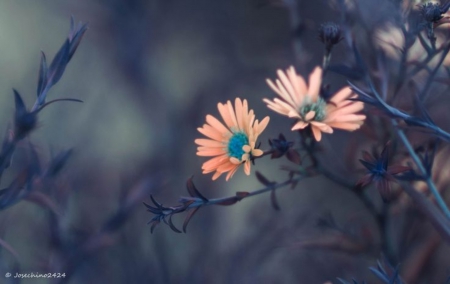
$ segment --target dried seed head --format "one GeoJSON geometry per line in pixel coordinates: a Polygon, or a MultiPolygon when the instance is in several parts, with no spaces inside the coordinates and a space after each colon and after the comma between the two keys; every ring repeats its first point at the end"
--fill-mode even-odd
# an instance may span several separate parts
{"type": "Polygon", "coordinates": [[[328,22],[323,24],[322,24],[319,30],[319,38],[325,45],[328,50],[332,50],[330,49],[336,44],[340,42],[342,38],[341,35],[341,31],[340,26],[332,22],[328,22]]]}
{"type": "Polygon", "coordinates": [[[428,3],[420,5],[419,8],[423,18],[426,22],[432,23],[436,23],[437,22],[443,18],[442,14],[446,13],[448,9],[447,5],[443,6],[440,6],[439,4],[428,2],[428,3]]]}

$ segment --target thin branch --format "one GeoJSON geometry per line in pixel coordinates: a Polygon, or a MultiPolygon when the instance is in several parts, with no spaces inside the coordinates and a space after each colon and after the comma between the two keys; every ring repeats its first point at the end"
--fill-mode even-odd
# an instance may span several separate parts
{"type": "Polygon", "coordinates": [[[441,57],[439,61],[429,76],[425,86],[419,95],[419,98],[423,101],[425,101],[426,97],[427,94],[434,80],[434,78],[450,50],[450,42],[445,48],[442,53],[441,57]]]}
{"type": "Polygon", "coordinates": [[[268,192],[294,184],[306,178],[305,176],[287,180],[283,182],[274,184],[248,193],[248,194],[237,197],[236,195],[227,197],[213,199],[203,200],[195,200],[194,202],[187,206],[187,208],[194,208],[202,206],[219,205],[228,204],[232,202],[240,201],[246,198],[254,196],[268,192]]]}

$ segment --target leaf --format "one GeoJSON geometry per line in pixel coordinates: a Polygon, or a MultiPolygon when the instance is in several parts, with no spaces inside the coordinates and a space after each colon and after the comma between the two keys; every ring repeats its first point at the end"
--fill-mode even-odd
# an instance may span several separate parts
{"type": "Polygon", "coordinates": [[[73,18],[71,18],[71,29],[68,37],[63,44],[53,59],[49,67],[47,67],[46,58],[44,53],[42,53],[41,62],[38,80],[38,86],[37,90],[38,100],[38,106],[44,104],[46,99],[47,91],[58,82],[61,78],[68,64],[76,50],[84,34],[87,29],[87,24],[79,26],[75,28],[73,18]]]}
{"type": "Polygon", "coordinates": [[[174,232],[178,233],[182,233],[182,231],[181,231],[177,228],[176,227],[173,223],[172,218],[173,215],[171,215],[170,214],[168,223],[170,227],[174,232]]]}
{"type": "MultiPolygon", "coordinates": [[[[62,76],[69,61],[69,59],[70,43],[68,39],[67,39],[62,46],[58,52],[55,56],[48,70],[47,84],[47,88],[49,88],[56,84],[60,79],[62,76]]],[[[44,97],[42,102],[46,101],[44,97]]]]}
{"type": "Polygon", "coordinates": [[[163,209],[163,208],[162,204],[161,204],[155,200],[153,196],[151,194],[150,197],[152,201],[155,205],[155,207],[156,205],[158,209],[163,209]]]}
{"type": "Polygon", "coordinates": [[[188,232],[185,230],[187,230],[187,226],[194,215],[200,208],[201,207],[197,207],[193,209],[188,213],[188,214],[185,220],[184,219],[183,227],[182,229],[184,233],[188,232]]]}
{"type": "Polygon", "coordinates": [[[71,27],[69,35],[70,47],[68,60],[70,61],[78,46],[81,41],[81,40],[88,28],[88,23],[82,25],[80,24],[75,30],[75,27],[73,17],[71,17],[71,27]]]}
{"type": "Polygon", "coordinates": [[[40,104],[42,103],[40,99],[40,97],[46,86],[46,81],[48,69],[46,59],[45,53],[43,52],[41,52],[41,59],[39,73],[38,79],[37,96],[40,104]]]}
{"type": "Polygon", "coordinates": [[[292,162],[298,165],[301,165],[301,157],[299,153],[295,150],[291,149],[289,149],[286,154],[287,159],[292,162]]]}
{"type": "Polygon", "coordinates": [[[16,118],[22,116],[22,115],[27,113],[27,110],[24,102],[17,90],[13,89],[15,100],[15,110],[16,118]]]}
{"type": "Polygon", "coordinates": [[[399,270],[398,267],[397,267],[394,272],[394,274],[391,279],[390,278],[389,284],[395,284],[397,282],[399,274],[399,270]]]}
{"type": "Polygon", "coordinates": [[[61,215],[61,212],[57,205],[46,195],[41,192],[37,191],[33,191],[28,194],[25,199],[29,201],[37,204],[45,208],[46,208],[50,209],[53,213],[57,215],[61,215]]]}
{"type": "Polygon", "coordinates": [[[76,102],[83,103],[83,101],[79,99],[69,98],[63,98],[59,99],[55,99],[50,101],[46,103],[41,103],[41,105],[37,111],[38,112],[39,112],[49,105],[56,102],[68,101],[72,102],[76,102]]]}
{"type": "Polygon", "coordinates": [[[195,186],[192,179],[194,177],[192,177],[187,180],[187,187],[188,193],[189,193],[191,197],[197,197],[201,198],[204,202],[208,202],[208,199],[201,194],[195,186]]]}
{"type": "Polygon", "coordinates": [[[268,187],[273,186],[274,183],[269,181],[265,176],[258,171],[255,172],[256,178],[257,178],[259,182],[268,187]]]}
{"type": "Polygon", "coordinates": [[[161,210],[158,209],[151,206],[144,202],[143,203],[145,207],[146,205],[147,210],[152,213],[156,215],[160,215],[161,214],[161,210]]]}
{"type": "Polygon", "coordinates": [[[53,177],[51,176],[56,176],[64,167],[71,156],[73,152],[73,149],[69,149],[60,153],[55,157],[51,160],[47,169],[46,176],[53,177]]]}
{"type": "Polygon", "coordinates": [[[384,268],[380,261],[378,260],[377,259],[377,264],[378,270],[382,272],[383,274],[387,275],[387,273],[384,268]]]}
{"type": "Polygon", "coordinates": [[[239,191],[240,192],[236,192],[236,197],[240,199],[238,200],[241,200],[249,195],[251,193],[247,192],[239,191]]]}
{"type": "Polygon", "coordinates": [[[281,157],[285,154],[277,150],[275,150],[271,155],[271,159],[276,159],[281,157]]]}
{"type": "Polygon", "coordinates": [[[274,209],[278,211],[280,210],[280,207],[277,200],[275,190],[272,190],[271,193],[270,198],[271,196],[271,203],[274,209]]]}
{"type": "Polygon", "coordinates": [[[194,199],[190,199],[187,197],[181,197],[179,200],[179,202],[183,204],[184,208],[188,208],[191,204],[195,203],[197,201],[194,199]]]}
{"type": "Polygon", "coordinates": [[[368,269],[372,271],[371,272],[381,280],[385,282],[385,283],[389,283],[390,282],[388,278],[381,272],[372,267],[371,267],[368,269]]]}
{"type": "Polygon", "coordinates": [[[2,143],[0,155],[0,177],[5,169],[7,169],[11,164],[12,157],[16,146],[14,142],[13,132],[10,127],[9,125],[6,131],[5,136],[3,141],[2,143]]]}
{"type": "Polygon", "coordinates": [[[341,284],[351,284],[349,282],[341,278],[337,278],[338,282],[339,280],[341,284]]]}
{"type": "Polygon", "coordinates": [[[232,197],[234,198],[229,198],[221,202],[215,204],[220,205],[227,206],[232,205],[238,202],[240,200],[236,197],[232,197]]]}
{"type": "Polygon", "coordinates": [[[161,221],[155,220],[151,220],[149,224],[151,223],[152,224],[150,230],[150,231],[152,234],[155,228],[160,222],[161,221]]]}

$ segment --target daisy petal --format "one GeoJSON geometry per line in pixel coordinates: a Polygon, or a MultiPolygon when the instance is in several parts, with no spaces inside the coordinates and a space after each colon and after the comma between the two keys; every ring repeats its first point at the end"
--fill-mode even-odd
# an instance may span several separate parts
{"type": "Polygon", "coordinates": [[[320,129],[313,125],[312,126],[311,128],[314,136],[314,138],[315,138],[317,142],[321,141],[322,135],[322,131],[321,133],[320,129]]]}
{"type": "Polygon", "coordinates": [[[316,114],[316,112],[314,111],[309,111],[305,116],[305,120],[308,121],[312,120],[315,116],[316,114]]]}
{"type": "Polygon", "coordinates": [[[310,124],[303,121],[298,121],[292,128],[291,130],[293,131],[301,129],[303,129],[309,125],[310,124]]]}
{"type": "Polygon", "coordinates": [[[214,140],[206,139],[195,139],[195,141],[194,141],[197,145],[209,147],[218,147],[223,148],[225,143],[214,140]]]}
{"type": "Polygon", "coordinates": [[[247,160],[244,165],[244,171],[246,175],[250,175],[250,171],[251,165],[249,160],[247,160]]]}
{"type": "Polygon", "coordinates": [[[212,180],[215,180],[219,178],[221,174],[222,175],[224,173],[218,172],[217,172],[213,175],[212,180]]]}
{"type": "Polygon", "coordinates": [[[353,92],[350,87],[344,87],[335,94],[330,100],[332,102],[336,104],[346,99],[351,96],[352,92],[353,92]]]}
{"type": "Polygon", "coordinates": [[[223,135],[220,133],[214,128],[207,124],[206,124],[202,127],[204,128],[197,128],[198,131],[207,137],[217,141],[222,141],[223,139],[223,135]]]}
{"type": "Polygon", "coordinates": [[[235,125],[230,113],[226,104],[224,104],[218,103],[218,109],[221,116],[225,123],[228,128],[232,128],[235,125]]]}
{"type": "Polygon", "coordinates": [[[223,134],[231,134],[230,132],[221,122],[211,115],[207,115],[206,118],[207,123],[217,130],[219,132],[223,134]]]}
{"type": "Polygon", "coordinates": [[[244,145],[242,148],[243,151],[247,153],[249,153],[251,151],[251,147],[248,145],[244,145]]]}
{"type": "Polygon", "coordinates": [[[234,157],[230,157],[229,160],[231,163],[237,165],[241,163],[242,162],[238,159],[234,157]]]}
{"type": "Polygon", "coordinates": [[[322,78],[322,70],[320,67],[316,67],[310,75],[309,80],[309,86],[307,94],[310,95],[314,102],[318,98],[320,91],[321,84],[322,78]]]}
{"type": "Polygon", "coordinates": [[[258,157],[262,155],[263,155],[264,152],[262,150],[258,149],[253,149],[251,152],[252,156],[258,157]]]}
{"type": "Polygon", "coordinates": [[[270,120],[270,117],[266,116],[258,125],[255,130],[255,135],[257,135],[257,136],[264,131],[268,124],[270,120]]]}

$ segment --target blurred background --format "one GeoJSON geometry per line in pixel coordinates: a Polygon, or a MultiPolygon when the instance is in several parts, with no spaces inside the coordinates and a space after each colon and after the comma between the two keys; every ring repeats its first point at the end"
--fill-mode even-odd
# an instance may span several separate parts
{"type": "MultiPolygon", "coordinates": [[[[1,251],[1,273],[20,268],[20,272],[65,272],[70,275],[65,283],[323,283],[341,277],[345,279],[364,279],[370,283],[377,283],[367,267],[375,264],[382,256],[377,245],[362,249],[337,245],[334,230],[319,225],[325,220],[357,232],[364,231],[370,242],[376,244],[380,237],[373,218],[353,193],[324,178],[312,178],[300,183],[295,190],[281,189],[278,194],[281,211],[274,211],[267,195],[250,198],[230,207],[202,208],[191,221],[187,234],[178,234],[161,224],[152,235],[147,223],[152,217],[141,203],[149,201],[150,194],[165,205],[176,205],[178,197],[186,195],[185,181],[194,174],[194,183],[205,196],[213,198],[234,195],[236,191],[251,191],[262,187],[253,176],[248,177],[240,170],[228,183],[222,178],[212,183],[210,175],[201,175],[201,166],[205,159],[196,156],[195,139],[201,136],[196,129],[202,125],[207,114],[218,115],[217,104],[238,97],[247,99],[259,120],[270,114],[271,122],[261,137],[262,149],[269,149],[267,141],[282,132],[291,140],[298,141],[298,137],[290,133],[290,121],[269,111],[261,100],[275,96],[265,83],[265,78],[275,78],[276,70],[295,65],[300,74],[307,75],[313,67],[322,63],[323,47],[317,38],[317,30],[324,21],[341,21],[334,1],[299,1],[295,9],[300,21],[280,2],[265,0],[191,1],[169,0],[81,0],[73,1],[51,0],[1,0],[0,5],[0,127],[6,128],[12,117],[14,108],[12,87],[20,91],[28,107],[34,103],[41,49],[51,60],[67,36],[71,15],[78,21],[89,22],[89,28],[60,82],[49,93],[49,99],[68,97],[80,99],[85,103],[61,103],[47,107],[39,117],[40,126],[28,139],[36,148],[44,164],[53,153],[70,148],[75,150],[63,172],[51,185],[59,190],[51,197],[62,213],[55,222],[48,210],[26,200],[0,213],[0,235],[17,253],[17,258],[5,249],[1,251]],[[125,207],[123,197],[135,191],[140,193],[125,207]],[[307,244],[312,239],[320,239],[331,234],[323,245],[307,244]],[[70,244],[61,249],[55,234],[70,244]],[[107,235],[98,238],[108,225],[114,227],[107,235]],[[89,252],[78,257],[77,251],[82,249],[89,252]]],[[[358,134],[339,133],[324,137],[322,158],[330,169],[355,183],[361,175],[356,152],[370,147],[358,134]],[[344,159],[349,152],[355,153],[355,160],[344,159]],[[344,148],[351,140],[353,146],[344,148]]],[[[449,274],[448,247],[438,243],[412,283],[442,283],[449,274]]],[[[258,161],[254,167],[272,180],[283,181],[288,173],[277,169],[282,165],[293,165],[285,159],[274,160],[267,157],[258,161]]],[[[377,1],[360,1],[370,26],[389,14],[389,6],[377,1]]],[[[332,60],[343,61],[352,56],[343,44],[336,47],[332,60]]],[[[343,76],[330,74],[331,91],[337,90],[347,82],[343,76]]],[[[5,184],[16,174],[21,165],[15,164],[2,180],[5,184]]],[[[25,279],[22,283],[53,283],[48,280],[25,279]]],[[[184,216],[175,216],[174,223],[180,227],[184,216]]],[[[378,194],[372,189],[373,197],[380,203],[378,194]]],[[[409,258],[407,254],[400,259],[404,262],[409,258]]]]}

